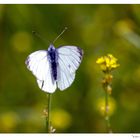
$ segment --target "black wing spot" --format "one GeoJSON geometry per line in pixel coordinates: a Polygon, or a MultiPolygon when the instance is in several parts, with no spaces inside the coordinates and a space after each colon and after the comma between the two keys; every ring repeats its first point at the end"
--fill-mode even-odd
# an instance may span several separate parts
{"type": "Polygon", "coordinates": [[[44,81],[42,81],[41,89],[42,89],[44,85],[44,81]]]}
{"type": "Polygon", "coordinates": [[[68,67],[71,68],[71,65],[69,63],[68,67]]]}
{"type": "Polygon", "coordinates": [[[81,61],[82,58],[84,53],[82,49],[78,47],[79,48],[77,48],[80,55],[79,57],[81,61]]]}

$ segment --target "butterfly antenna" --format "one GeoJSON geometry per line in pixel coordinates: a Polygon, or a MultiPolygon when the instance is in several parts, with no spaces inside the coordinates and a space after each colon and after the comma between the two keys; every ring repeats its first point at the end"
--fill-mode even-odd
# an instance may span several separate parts
{"type": "Polygon", "coordinates": [[[69,28],[65,27],[61,33],[54,39],[53,44],[54,44],[57,39],[69,28]]]}
{"type": "MultiPolygon", "coordinates": [[[[40,39],[44,42],[46,43],[46,40],[40,36],[40,34],[35,31],[32,31],[33,35],[34,35],[40,39]]],[[[50,45],[50,41],[47,40],[47,41],[50,45]]]]}

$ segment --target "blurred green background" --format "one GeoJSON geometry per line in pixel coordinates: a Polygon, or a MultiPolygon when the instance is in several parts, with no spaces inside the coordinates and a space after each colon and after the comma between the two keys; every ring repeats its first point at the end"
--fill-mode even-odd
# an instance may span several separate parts
{"type": "Polygon", "coordinates": [[[28,55],[36,50],[47,49],[50,43],[46,43],[46,44],[32,34],[32,31],[37,31],[47,41],[48,40],[52,41],[67,25],[68,29],[56,42],[54,46],[58,47],[64,45],[75,45],[81,47],[84,51],[84,58],[77,72],[75,80],[71,87],[64,91],[57,90],[52,97],[52,110],[51,114],[52,124],[58,133],[102,133],[106,132],[105,122],[102,110],[104,103],[104,98],[105,94],[102,88],[101,82],[103,75],[99,66],[95,63],[97,58],[108,53],[113,54],[118,60],[120,67],[113,71],[114,78],[113,81],[113,93],[111,96],[111,109],[110,113],[113,132],[120,133],[126,133],[131,132],[136,133],[140,132],[140,5],[0,5],[0,132],[45,132],[45,119],[43,115],[43,111],[46,106],[47,100],[46,93],[45,93],[39,89],[35,78],[30,71],[26,68],[25,61],[28,55]]]}

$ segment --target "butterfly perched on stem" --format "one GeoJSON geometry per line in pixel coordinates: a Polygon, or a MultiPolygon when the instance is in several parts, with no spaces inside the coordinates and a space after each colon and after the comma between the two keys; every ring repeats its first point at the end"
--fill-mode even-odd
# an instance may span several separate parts
{"type": "Polygon", "coordinates": [[[57,48],[55,48],[53,44],[50,44],[48,50],[42,50],[36,51],[30,54],[27,58],[25,64],[26,62],[27,67],[33,74],[37,79],[37,81],[39,88],[46,92],[51,93],[55,92],[55,91],[57,87],[61,90],[63,90],[69,87],[73,82],[75,78],[75,73],[79,66],[82,60],[83,54],[83,50],[76,46],[64,46],[57,48]]]}

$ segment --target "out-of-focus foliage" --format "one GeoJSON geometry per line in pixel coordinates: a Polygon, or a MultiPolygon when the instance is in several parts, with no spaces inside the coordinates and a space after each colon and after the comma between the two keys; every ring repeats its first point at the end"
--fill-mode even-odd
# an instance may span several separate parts
{"type": "Polygon", "coordinates": [[[117,58],[120,65],[117,70],[113,71],[114,78],[113,81],[113,88],[111,101],[110,103],[112,107],[110,113],[113,132],[118,132],[122,133],[127,132],[140,132],[140,51],[140,5],[0,5],[0,132],[45,132],[45,119],[43,116],[43,111],[46,106],[46,94],[39,89],[34,76],[26,69],[25,61],[28,55],[34,51],[41,49],[47,49],[49,45],[48,40],[52,41],[67,25],[68,29],[60,39],[56,41],[55,46],[58,47],[62,45],[75,45],[84,49],[84,58],[77,72],[75,80],[71,87],[64,91],[57,90],[52,97],[52,125],[56,128],[56,132],[74,132],[88,132],[92,133],[105,132],[105,123],[104,118],[102,115],[105,94],[101,86],[102,73],[96,63],[96,59],[109,53],[113,54],[117,58]],[[47,41],[45,43],[33,35],[31,31],[37,31],[47,41]]]}

